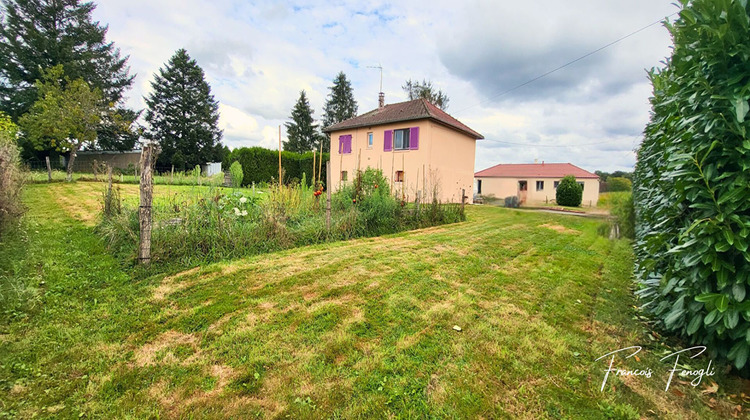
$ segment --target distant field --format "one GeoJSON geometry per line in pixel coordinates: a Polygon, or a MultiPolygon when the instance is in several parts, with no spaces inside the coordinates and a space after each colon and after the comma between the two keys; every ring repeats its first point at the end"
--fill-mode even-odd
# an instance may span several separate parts
{"type": "MultiPolygon", "coordinates": [[[[658,359],[681,343],[666,343],[639,319],[631,291],[632,255],[628,241],[611,241],[596,234],[601,220],[469,205],[467,222],[385,236],[318,245],[204,266],[178,273],[142,275],[112,258],[92,229],[102,184],[83,183],[28,186],[24,197],[29,208],[25,236],[0,241],[0,279],[30,297],[27,307],[4,312],[0,328],[0,417],[123,418],[547,418],[634,419],[643,418],[710,419],[742,415],[744,384],[727,376],[722,368],[695,389],[680,377],[664,392],[669,364],[658,359]],[[653,378],[610,376],[604,391],[600,391],[606,363],[593,361],[608,352],[632,345],[645,346],[638,359],[617,360],[615,367],[654,370],[653,378]]],[[[193,187],[155,187],[158,197],[190,192],[193,187]]],[[[138,186],[122,185],[123,197],[134,200],[138,186]]],[[[690,363],[697,367],[708,362],[702,359],[690,363]]]]}

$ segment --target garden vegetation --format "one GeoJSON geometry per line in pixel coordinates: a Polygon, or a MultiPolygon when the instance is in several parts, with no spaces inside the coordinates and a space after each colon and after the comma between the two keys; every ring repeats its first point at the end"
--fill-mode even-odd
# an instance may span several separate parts
{"type": "MultiPolygon", "coordinates": [[[[398,199],[391,194],[388,183],[379,170],[368,169],[359,173],[353,182],[332,195],[330,230],[326,225],[325,196],[317,189],[309,187],[304,173],[300,184],[273,186],[267,190],[250,193],[246,190],[232,190],[209,189],[197,198],[178,195],[155,201],[153,210],[155,225],[152,235],[152,260],[162,262],[184,264],[194,264],[262,253],[304,245],[368,236],[372,236],[466,220],[460,204],[446,204],[438,201],[436,191],[431,201],[424,203],[408,203],[398,199]]],[[[137,207],[124,204],[120,213],[103,218],[98,230],[106,237],[110,247],[127,260],[134,260],[137,250],[139,228],[137,207]]]]}
{"type": "Polygon", "coordinates": [[[558,205],[576,207],[580,206],[582,199],[582,195],[583,189],[581,185],[577,183],[576,179],[573,175],[568,175],[561,180],[556,190],[556,201],[558,205]]]}
{"type": "Polygon", "coordinates": [[[750,17],[747,0],[681,0],[683,8],[676,23],[667,25],[674,40],[673,54],[664,67],[650,72],[653,89],[651,120],[645,130],[645,137],[638,154],[634,185],[634,198],[637,223],[635,233],[636,274],[640,285],[639,294],[648,309],[655,315],[665,329],[685,338],[692,344],[707,346],[712,355],[727,359],[745,375],[750,373],[748,358],[750,351],[750,301],[747,297],[750,278],[750,253],[748,249],[750,230],[750,122],[748,118],[750,91],[750,17]]]}

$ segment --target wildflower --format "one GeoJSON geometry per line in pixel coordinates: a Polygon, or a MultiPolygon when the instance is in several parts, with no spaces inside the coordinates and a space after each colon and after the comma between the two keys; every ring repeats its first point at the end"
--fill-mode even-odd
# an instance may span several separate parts
{"type": "Polygon", "coordinates": [[[247,216],[248,214],[247,210],[244,210],[241,212],[241,216],[247,216]]]}
{"type": "Polygon", "coordinates": [[[245,203],[247,202],[247,198],[243,196],[243,198],[242,196],[239,200],[239,202],[244,204],[245,203]]]}
{"type": "Polygon", "coordinates": [[[239,216],[240,214],[240,210],[236,207],[234,208],[233,209],[233,210],[235,214],[235,215],[239,216]]]}

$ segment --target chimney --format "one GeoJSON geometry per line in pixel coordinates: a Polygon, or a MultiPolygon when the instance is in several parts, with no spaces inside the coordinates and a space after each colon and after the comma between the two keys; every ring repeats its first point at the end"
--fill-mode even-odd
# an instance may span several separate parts
{"type": "Polygon", "coordinates": [[[384,106],[384,94],[385,93],[381,92],[379,94],[379,108],[383,108],[384,106]]]}

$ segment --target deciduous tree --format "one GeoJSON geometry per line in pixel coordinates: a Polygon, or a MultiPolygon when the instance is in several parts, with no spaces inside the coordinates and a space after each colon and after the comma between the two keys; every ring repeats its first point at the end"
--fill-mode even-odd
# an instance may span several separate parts
{"type": "Polygon", "coordinates": [[[436,89],[433,85],[432,81],[424,80],[420,83],[420,81],[408,79],[403,86],[402,84],[402,89],[407,93],[409,100],[420,99],[425,99],[443,110],[447,109],[449,101],[448,96],[439,89],[436,89]]]}
{"type": "MultiPolygon", "coordinates": [[[[106,40],[107,26],[92,20],[92,12],[96,7],[94,3],[77,0],[2,0],[2,11],[0,21],[0,109],[8,113],[15,122],[32,107],[39,97],[35,82],[42,79],[42,71],[61,64],[66,76],[73,80],[82,79],[93,89],[98,89],[105,100],[112,104],[120,120],[134,121],[138,117],[137,113],[122,106],[123,93],[132,85],[134,76],[130,76],[126,57],[122,57],[113,43],[106,40]]],[[[115,124],[104,118],[98,128],[98,140],[93,147],[121,150],[132,149],[136,137],[130,130],[130,125],[115,124]]],[[[36,154],[42,156],[49,152],[34,153],[38,146],[27,141],[23,143],[26,157],[36,154]]]]}

